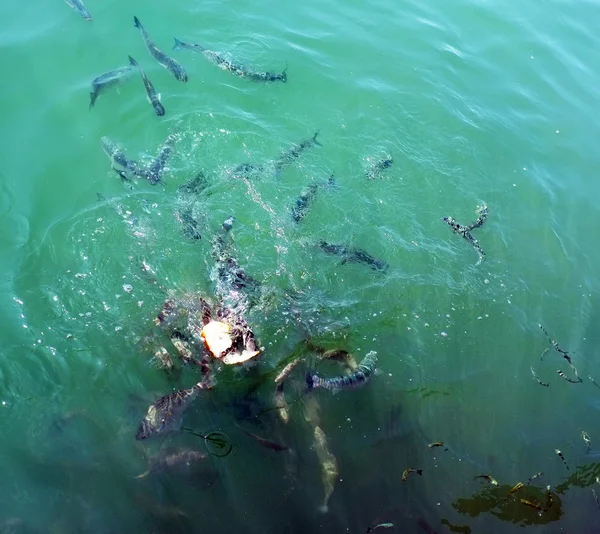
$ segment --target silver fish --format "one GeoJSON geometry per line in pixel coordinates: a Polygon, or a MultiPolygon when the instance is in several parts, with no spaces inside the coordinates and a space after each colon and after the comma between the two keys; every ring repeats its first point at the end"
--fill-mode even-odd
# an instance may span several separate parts
{"type": "Polygon", "coordinates": [[[310,205],[314,202],[319,187],[329,186],[333,186],[335,183],[335,179],[333,175],[327,180],[328,181],[321,184],[317,183],[310,184],[307,188],[302,191],[300,195],[296,200],[291,210],[293,220],[297,223],[301,222],[307,214],[310,208],[310,205]]]}
{"type": "Polygon", "coordinates": [[[169,137],[165,143],[160,149],[158,155],[154,158],[145,171],[145,177],[150,183],[154,185],[162,181],[161,176],[165,168],[167,161],[171,155],[173,142],[173,138],[169,137]]]}
{"type": "Polygon", "coordinates": [[[83,17],[87,21],[92,21],[92,17],[85,7],[81,0],[65,0],[67,4],[83,17]]]}
{"type": "Polygon", "coordinates": [[[121,84],[128,80],[133,70],[131,65],[122,67],[105,73],[97,77],[91,82],[92,90],[90,94],[90,101],[89,108],[91,109],[94,105],[96,100],[100,93],[111,87],[121,84]]]}
{"type": "Polygon", "coordinates": [[[112,168],[118,172],[124,180],[129,180],[127,173],[137,174],[141,172],[141,169],[138,163],[128,158],[122,150],[111,140],[104,135],[101,139],[102,146],[104,151],[110,159],[112,163],[112,168]]]}
{"type": "Polygon", "coordinates": [[[222,54],[207,49],[201,45],[192,43],[192,44],[185,43],[178,39],[174,38],[175,43],[172,50],[181,50],[186,49],[201,53],[208,59],[222,69],[237,76],[248,78],[254,81],[271,82],[278,81],[287,82],[286,68],[282,73],[258,72],[248,69],[241,65],[229,60],[222,54]]]}
{"type": "Polygon", "coordinates": [[[370,351],[359,364],[356,370],[350,374],[324,379],[315,374],[308,373],[306,378],[307,386],[307,390],[309,391],[315,388],[321,387],[326,389],[335,390],[358,387],[364,384],[372,375],[375,371],[377,360],[377,353],[374,351],[370,351]]]}
{"type": "Polygon", "coordinates": [[[276,173],[280,172],[302,154],[305,150],[314,146],[322,146],[320,142],[316,140],[319,133],[318,130],[312,138],[303,140],[286,151],[281,154],[274,164],[274,169],[276,173]]]}
{"type": "Polygon", "coordinates": [[[184,82],[188,82],[188,77],[182,66],[174,59],[168,56],[157,47],[151,39],[141,24],[138,18],[134,16],[134,23],[136,27],[140,29],[145,43],[148,50],[152,56],[178,80],[184,82]]]}
{"type": "Polygon", "coordinates": [[[203,389],[210,388],[202,381],[188,389],[183,389],[162,397],[149,406],[146,415],[139,426],[136,435],[136,440],[142,440],[158,434],[179,429],[181,422],[181,418],[184,412],[195,399],[203,389]]]}
{"type": "Polygon", "coordinates": [[[189,471],[193,465],[206,459],[207,455],[198,451],[187,449],[176,450],[169,448],[150,460],[148,468],[145,472],[134,478],[144,478],[153,473],[168,471],[171,472],[189,471]]]}
{"type": "Polygon", "coordinates": [[[374,270],[384,272],[388,270],[389,264],[381,260],[377,260],[365,251],[361,249],[338,244],[332,244],[322,240],[316,245],[328,254],[340,256],[342,257],[341,263],[345,264],[349,262],[362,263],[370,266],[374,270]]]}
{"type": "Polygon", "coordinates": [[[135,67],[138,68],[145,88],[148,100],[152,105],[156,115],[161,116],[165,115],[165,110],[161,102],[160,93],[157,93],[154,87],[151,82],[146,75],[144,71],[134,58],[129,55],[130,64],[135,67]]]}
{"type": "Polygon", "coordinates": [[[366,175],[368,179],[372,180],[376,178],[380,175],[382,171],[390,167],[393,163],[392,155],[387,157],[388,158],[378,160],[367,170],[366,175]]]}

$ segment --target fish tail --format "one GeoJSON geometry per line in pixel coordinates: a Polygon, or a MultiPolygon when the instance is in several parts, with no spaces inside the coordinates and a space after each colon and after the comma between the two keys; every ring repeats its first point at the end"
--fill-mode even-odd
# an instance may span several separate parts
{"type": "Polygon", "coordinates": [[[418,469],[417,468],[416,473],[422,476],[423,471],[422,469],[418,469]]]}
{"type": "Polygon", "coordinates": [[[131,65],[135,67],[139,67],[139,65],[135,59],[131,56],[127,56],[129,57],[129,61],[131,65]]]}
{"type": "Polygon", "coordinates": [[[93,107],[97,98],[98,94],[95,90],[94,92],[90,92],[90,100],[89,109],[91,110],[93,107]]]}
{"type": "Polygon", "coordinates": [[[317,140],[317,136],[318,136],[320,132],[318,130],[314,135],[312,139],[313,143],[318,146],[323,146],[322,143],[321,143],[317,140]]]}
{"type": "Polygon", "coordinates": [[[183,48],[184,44],[183,42],[174,37],[174,43],[173,50],[180,50],[183,48]]]}
{"type": "Polygon", "coordinates": [[[287,73],[288,65],[286,62],[286,65],[280,76],[281,81],[284,83],[288,82],[287,81],[287,73]]]}
{"type": "Polygon", "coordinates": [[[143,27],[140,22],[136,15],[135,17],[134,15],[134,23],[135,27],[139,28],[139,29],[143,30],[143,27]]]}

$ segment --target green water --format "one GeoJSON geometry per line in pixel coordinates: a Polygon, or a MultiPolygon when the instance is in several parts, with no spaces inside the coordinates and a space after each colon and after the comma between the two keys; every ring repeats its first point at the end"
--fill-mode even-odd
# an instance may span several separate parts
{"type": "MultiPolygon", "coordinates": [[[[600,520],[590,487],[569,486],[561,495],[560,518],[514,505],[506,515],[461,513],[452,504],[487,489],[475,476],[488,473],[509,487],[543,470],[537,486],[558,485],[578,467],[598,461],[600,392],[587,377],[600,381],[598,320],[600,188],[597,177],[600,160],[598,3],[379,2],[126,2],[86,0],[93,22],[86,22],[63,2],[1,3],[0,170],[0,300],[1,532],[364,532],[369,525],[393,521],[391,532],[450,532],[441,519],[485,533],[517,532],[527,520],[540,523],[535,532],[597,532],[600,520]],[[281,296],[296,295],[300,317],[312,336],[360,355],[376,349],[381,373],[363,388],[334,395],[324,390],[311,394],[340,473],[326,513],[322,513],[323,487],[310,427],[298,398],[305,368],[294,375],[287,426],[272,415],[247,418],[243,374],[222,372],[213,395],[202,396],[186,415],[185,424],[201,432],[225,431],[236,448],[231,456],[207,459],[207,475],[194,480],[168,475],[134,480],[147,467],[145,456],[170,445],[205,449],[199,437],[178,434],[137,443],[134,433],[149,404],[160,396],[198,381],[198,371],[188,367],[172,382],[150,362],[153,353],[139,340],[158,334],[152,324],[168,290],[212,295],[210,240],[229,213],[237,218],[232,234],[238,262],[262,284],[268,295],[250,316],[263,350],[259,370],[264,373],[290,354],[303,335],[281,296]],[[122,184],[102,150],[99,138],[109,136],[132,158],[149,161],[169,134],[177,141],[162,184],[122,184]],[[99,74],[126,64],[128,54],[138,59],[162,97],[167,115],[155,117],[137,74],[118,90],[108,90],[89,112],[89,82],[99,74]],[[174,36],[224,52],[257,70],[279,72],[288,64],[288,83],[261,84],[232,76],[191,51],[170,52],[174,36]],[[248,181],[231,179],[229,171],[243,161],[266,163],[318,130],[322,147],[311,148],[276,177],[268,173],[248,181]],[[391,266],[384,274],[359,264],[344,264],[313,247],[317,239],[359,247],[391,266]],[[478,266],[476,251],[440,220],[447,214],[467,224],[482,201],[489,206],[489,220],[474,232],[488,258],[478,266]],[[150,57],[132,21],[136,14],[160,48],[174,56],[189,73],[187,85],[177,81],[150,57]],[[334,174],[339,188],[321,192],[301,225],[293,223],[289,209],[305,186],[334,174]],[[539,358],[548,343],[536,323],[541,322],[569,352],[584,382],[571,385],[555,373],[571,369],[556,351],[539,358]],[[200,241],[185,239],[174,213],[191,204],[203,233],[200,241]],[[176,189],[202,170],[211,182],[205,195],[184,200],[176,189]],[[287,444],[294,453],[263,449],[236,426],[287,444]],[[395,162],[374,181],[364,178],[370,162],[391,154],[395,162]],[[156,285],[142,275],[143,260],[156,272],[156,285]],[[423,468],[423,475],[401,480],[406,467],[423,468]],[[427,443],[443,439],[450,450],[427,449],[427,443]],[[531,378],[530,365],[550,387],[542,388],[531,378]],[[581,430],[590,434],[593,448],[587,454],[581,430]],[[563,450],[570,472],[553,452],[563,450]]],[[[260,391],[253,401],[261,410],[269,407],[269,391],[260,391]]]]}

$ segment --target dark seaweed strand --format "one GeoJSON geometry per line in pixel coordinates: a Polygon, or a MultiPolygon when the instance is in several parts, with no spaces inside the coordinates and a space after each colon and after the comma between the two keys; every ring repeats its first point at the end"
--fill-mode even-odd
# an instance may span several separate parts
{"type": "Polygon", "coordinates": [[[572,365],[572,361],[567,351],[566,351],[561,348],[556,340],[552,339],[544,327],[539,322],[538,325],[549,341],[552,344],[556,351],[563,355],[563,357],[567,360],[570,365],[572,365]]]}

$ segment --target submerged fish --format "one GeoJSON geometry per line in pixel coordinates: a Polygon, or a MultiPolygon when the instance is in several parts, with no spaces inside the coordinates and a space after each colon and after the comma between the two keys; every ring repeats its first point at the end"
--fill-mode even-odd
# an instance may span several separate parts
{"type": "Polygon", "coordinates": [[[533,367],[531,367],[531,372],[533,377],[538,383],[539,384],[544,387],[549,387],[549,383],[542,382],[535,371],[533,367]]]}
{"type": "Polygon", "coordinates": [[[485,479],[486,481],[495,486],[497,486],[499,485],[496,479],[491,476],[492,475],[486,474],[484,475],[479,475],[474,478],[475,480],[479,478],[485,479]]]}
{"type": "Polygon", "coordinates": [[[154,185],[162,181],[161,177],[166,165],[166,163],[171,154],[174,140],[170,135],[167,140],[160,149],[158,154],[151,162],[146,169],[144,175],[149,182],[154,185]]]}
{"type": "Polygon", "coordinates": [[[153,473],[168,471],[171,472],[189,471],[193,465],[206,459],[207,455],[196,450],[188,449],[175,450],[171,448],[167,448],[158,455],[150,460],[148,468],[145,472],[135,477],[136,479],[144,478],[153,473]]]}
{"type": "Polygon", "coordinates": [[[237,425],[243,432],[254,439],[257,443],[266,448],[270,449],[274,451],[286,451],[290,449],[287,446],[273,441],[262,437],[248,431],[237,425]]]}
{"type": "Polygon", "coordinates": [[[122,67],[105,73],[97,77],[91,82],[92,90],[90,94],[90,101],[89,108],[91,109],[94,105],[96,100],[101,92],[103,92],[111,87],[119,85],[130,79],[130,76],[133,71],[132,66],[128,66],[122,67]]]}
{"type": "Polygon", "coordinates": [[[586,445],[587,451],[585,451],[589,453],[591,448],[591,439],[587,433],[588,432],[582,431],[582,438],[584,441],[586,445]]]}
{"type": "Polygon", "coordinates": [[[304,140],[282,153],[274,163],[274,168],[276,173],[280,172],[302,154],[305,150],[314,146],[322,146],[320,142],[316,139],[319,133],[318,130],[312,138],[304,140]]]}
{"type": "Polygon", "coordinates": [[[208,186],[208,180],[205,175],[201,170],[195,177],[179,187],[178,192],[185,194],[193,194],[197,195],[203,192],[208,186]]]}
{"type": "Polygon", "coordinates": [[[598,507],[599,509],[600,507],[600,501],[596,492],[594,488],[591,488],[592,493],[595,501],[598,507]]]}
{"type": "Polygon", "coordinates": [[[367,178],[372,180],[376,178],[380,175],[382,171],[388,168],[393,164],[393,160],[391,156],[386,157],[388,158],[378,160],[367,170],[366,174],[367,178]]]}
{"type": "Polygon", "coordinates": [[[568,471],[569,469],[569,468],[567,464],[563,454],[562,453],[559,449],[555,449],[555,453],[559,456],[567,469],[568,471]]]}
{"type": "Polygon", "coordinates": [[[542,476],[543,476],[543,472],[537,472],[537,473],[531,476],[528,480],[528,485],[531,484],[532,481],[542,476]]]}
{"type": "Polygon", "coordinates": [[[83,17],[87,21],[91,21],[92,17],[85,7],[81,0],[65,0],[67,4],[83,17]]]}
{"type": "Polygon", "coordinates": [[[449,216],[442,218],[448,224],[454,232],[460,235],[465,239],[470,242],[477,252],[479,256],[478,264],[485,260],[485,254],[478,241],[472,236],[471,231],[475,228],[482,226],[488,215],[488,209],[486,204],[477,207],[476,211],[478,218],[474,222],[469,225],[465,226],[459,223],[449,216]]]}
{"type": "Polygon", "coordinates": [[[325,514],[328,510],[328,503],[334,489],[334,486],[339,474],[337,461],[333,454],[329,451],[325,434],[319,426],[316,426],[314,430],[314,447],[321,466],[322,478],[325,494],[323,504],[319,509],[325,514]]]}
{"type": "Polygon", "coordinates": [[[430,443],[428,444],[428,448],[430,448],[443,447],[446,452],[448,450],[444,443],[444,442],[439,441],[441,442],[436,442],[430,443]]]}
{"type": "Polygon", "coordinates": [[[511,488],[507,496],[507,499],[513,494],[521,489],[524,485],[522,482],[518,482],[516,485],[511,488]]]}
{"type": "Polygon", "coordinates": [[[135,59],[129,56],[130,64],[138,69],[142,78],[146,92],[148,100],[151,104],[157,116],[162,116],[166,113],[161,101],[160,93],[157,93],[154,87],[142,68],[135,59]]]}
{"type": "Polygon", "coordinates": [[[416,473],[421,476],[422,476],[423,469],[410,468],[408,468],[404,470],[402,477],[402,481],[407,481],[408,477],[410,473],[416,473]]]}
{"type": "Polygon", "coordinates": [[[321,239],[318,243],[318,245],[321,249],[329,254],[343,257],[341,263],[345,264],[349,262],[359,263],[363,263],[370,266],[374,270],[381,271],[385,271],[390,267],[387,263],[381,260],[377,260],[365,251],[357,248],[347,247],[345,245],[331,244],[321,239]]]}
{"type": "Polygon", "coordinates": [[[112,168],[118,172],[124,180],[129,180],[126,173],[131,173],[136,175],[140,173],[141,169],[138,163],[128,158],[120,148],[111,140],[105,136],[101,138],[102,147],[104,151],[110,159],[112,163],[112,168]]]}
{"type": "Polygon", "coordinates": [[[395,524],[391,523],[381,523],[376,525],[368,527],[366,530],[366,534],[376,530],[383,529],[393,528],[395,524]]]}
{"type": "Polygon", "coordinates": [[[185,49],[194,51],[202,54],[208,59],[222,69],[237,76],[248,78],[255,81],[271,82],[278,81],[287,82],[286,68],[282,73],[258,72],[248,69],[241,65],[229,60],[222,54],[207,49],[201,45],[192,43],[192,44],[185,43],[178,39],[174,38],[175,43],[172,50],[181,50],[185,49]]]}
{"type": "Polygon", "coordinates": [[[147,33],[141,24],[138,18],[134,16],[134,23],[136,27],[140,29],[145,43],[148,50],[152,56],[178,80],[184,82],[188,82],[188,77],[182,66],[174,59],[168,56],[157,47],[147,33]]]}
{"type": "Polygon", "coordinates": [[[296,200],[291,210],[293,220],[297,223],[301,222],[307,214],[310,208],[310,206],[315,200],[318,188],[327,185],[335,185],[335,179],[333,175],[323,184],[313,183],[303,190],[300,195],[296,200]]]}
{"type": "Polygon", "coordinates": [[[188,389],[183,389],[160,398],[148,408],[147,413],[137,430],[136,439],[141,440],[146,439],[154,435],[168,431],[177,430],[181,423],[181,418],[184,412],[199,394],[201,390],[210,388],[202,381],[188,389]]]}
{"type": "Polygon", "coordinates": [[[572,366],[572,361],[570,356],[568,352],[562,349],[558,343],[555,339],[551,338],[547,331],[542,324],[538,323],[539,328],[540,328],[548,340],[552,345],[556,351],[560,353],[567,361],[572,366]]]}
{"type": "Polygon", "coordinates": [[[316,374],[308,373],[306,377],[307,387],[307,391],[320,387],[327,389],[334,390],[357,387],[363,385],[372,375],[375,371],[377,360],[377,353],[371,350],[360,363],[355,371],[349,374],[325,379],[320,377],[316,374]]]}

